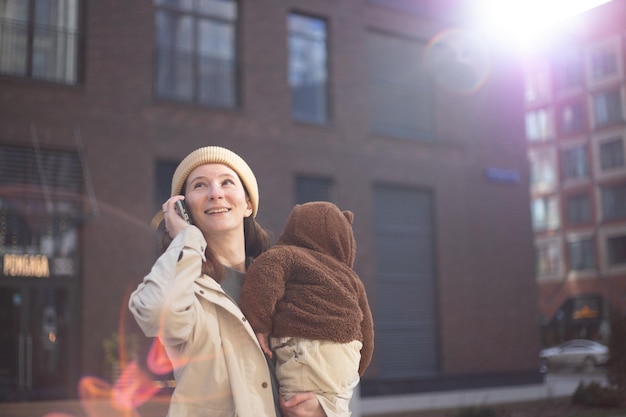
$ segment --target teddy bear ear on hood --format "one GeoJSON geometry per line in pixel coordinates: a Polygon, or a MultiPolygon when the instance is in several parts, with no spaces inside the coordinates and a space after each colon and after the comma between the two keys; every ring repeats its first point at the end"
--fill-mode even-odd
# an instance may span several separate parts
{"type": "Polygon", "coordinates": [[[353,224],[354,215],[353,212],[349,211],[350,210],[346,210],[342,212],[350,224],[353,224]]]}

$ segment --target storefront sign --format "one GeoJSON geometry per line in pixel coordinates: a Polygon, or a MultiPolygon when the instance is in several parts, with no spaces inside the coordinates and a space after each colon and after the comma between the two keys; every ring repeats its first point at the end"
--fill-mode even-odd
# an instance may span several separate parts
{"type": "Polygon", "coordinates": [[[599,312],[596,310],[590,308],[590,307],[586,305],[584,306],[578,310],[574,311],[573,315],[573,319],[580,319],[595,318],[599,317],[599,312]]]}
{"type": "Polygon", "coordinates": [[[46,278],[50,276],[50,271],[48,257],[44,255],[16,254],[5,254],[3,262],[3,275],[13,277],[33,277],[46,278]]]}

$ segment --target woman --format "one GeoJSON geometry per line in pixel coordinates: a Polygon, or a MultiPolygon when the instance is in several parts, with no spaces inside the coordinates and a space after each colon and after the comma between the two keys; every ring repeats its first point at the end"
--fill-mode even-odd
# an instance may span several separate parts
{"type": "MultiPolygon", "coordinates": [[[[162,212],[155,216],[157,226],[164,218],[167,247],[130,298],[129,307],[146,336],[159,338],[173,364],[176,386],[170,402],[169,416],[244,417],[275,417],[281,414],[275,403],[275,387],[265,357],[251,328],[237,305],[246,265],[270,246],[269,234],[254,220],[258,210],[259,194],[255,176],[244,160],[225,148],[210,146],[193,151],[177,167],[172,180],[171,196],[162,206],[162,212]],[[175,203],[184,199],[191,222],[191,226],[178,214],[175,203]]],[[[325,414],[315,396],[309,392],[286,401],[280,400],[284,417],[321,417],[325,414]]]]}

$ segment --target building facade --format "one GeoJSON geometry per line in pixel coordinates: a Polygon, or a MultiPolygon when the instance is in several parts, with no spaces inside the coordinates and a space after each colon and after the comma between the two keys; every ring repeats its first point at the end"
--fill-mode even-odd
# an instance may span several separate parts
{"type": "Polygon", "coordinates": [[[626,136],[624,63],[625,57],[626,1],[615,0],[566,22],[543,47],[526,58],[526,132],[529,148],[531,204],[535,242],[543,343],[549,346],[572,338],[606,339],[608,335],[608,319],[612,306],[626,312],[626,169],[624,153],[624,140],[626,136]]]}
{"type": "Polygon", "coordinates": [[[168,195],[170,177],[179,160],[199,146],[218,145],[232,149],[248,161],[260,183],[259,221],[277,234],[295,202],[326,199],[355,214],[354,229],[358,247],[356,269],[365,284],[375,320],[375,357],[361,384],[362,396],[537,382],[539,338],[526,153],[522,71],[513,56],[462,30],[433,7],[425,9],[408,2],[367,1],[333,2],[283,0],[239,1],[221,0],[87,1],[0,0],[0,291],[0,402],[76,397],[81,376],[98,376],[105,383],[115,382],[118,340],[125,339],[123,354],[144,364],[148,343],[127,313],[127,297],[148,271],[158,254],[158,238],[148,223],[168,195]]]}

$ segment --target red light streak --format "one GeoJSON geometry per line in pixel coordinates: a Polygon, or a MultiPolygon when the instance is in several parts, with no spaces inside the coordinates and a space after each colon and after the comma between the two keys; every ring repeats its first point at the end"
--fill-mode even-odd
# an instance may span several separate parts
{"type": "MultiPolygon", "coordinates": [[[[86,376],[80,379],[78,386],[78,394],[81,406],[88,417],[142,417],[136,409],[151,399],[164,387],[171,387],[159,381],[154,381],[139,365],[136,360],[128,361],[128,354],[125,350],[125,340],[124,323],[129,292],[128,291],[122,309],[118,332],[119,344],[119,363],[122,373],[112,385],[99,377],[91,376],[86,376]]],[[[147,359],[147,364],[150,371],[159,375],[163,375],[172,371],[173,367],[162,344],[155,338],[151,345],[147,359]]],[[[70,414],[59,412],[51,412],[42,417],[76,417],[70,414]]]]}
{"type": "Polygon", "coordinates": [[[166,353],[165,349],[158,339],[155,338],[152,344],[148,353],[147,360],[147,365],[150,371],[158,375],[163,375],[168,373],[172,371],[174,367],[166,353]]]}
{"type": "Polygon", "coordinates": [[[160,389],[148,375],[140,369],[137,363],[133,361],[125,368],[120,377],[114,384],[112,392],[112,400],[115,405],[122,409],[131,410],[143,404],[155,395],[160,389]]]}

